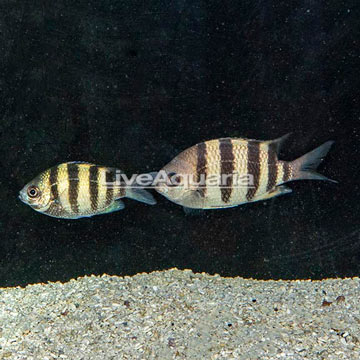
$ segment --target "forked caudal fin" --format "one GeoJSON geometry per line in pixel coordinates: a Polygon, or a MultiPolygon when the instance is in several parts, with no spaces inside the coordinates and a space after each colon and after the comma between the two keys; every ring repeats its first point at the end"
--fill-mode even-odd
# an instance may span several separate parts
{"type": "Polygon", "coordinates": [[[154,198],[151,193],[139,187],[131,187],[133,188],[128,188],[126,191],[126,197],[145,203],[150,205],[154,205],[156,204],[156,200],[154,198]]]}
{"type": "Polygon", "coordinates": [[[309,179],[324,180],[332,182],[337,183],[337,181],[330,179],[323,175],[315,171],[321,162],[327,154],[334,142],[335,141],[327,141],[327,142],[297,159],[291,162],[290,164],[293,170],[293,175],[291,180],[300,180],[309,179]]]}

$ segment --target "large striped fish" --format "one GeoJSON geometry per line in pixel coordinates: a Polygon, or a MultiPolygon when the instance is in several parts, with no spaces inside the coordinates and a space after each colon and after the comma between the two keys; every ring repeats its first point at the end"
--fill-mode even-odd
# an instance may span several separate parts
{"type": "Polygon", "coordinates": [[[39,175],[24,187],[20,192],[19,197],[22,201],[30,206],[37,211],[53,217],[73,219],[107,213],[123,209],[125,204],[119,199],[126,197],[134,199],[152,205],[156,202],[150,193],[138,187],[126,188],[120,183],[116,182],[117,169],[87,163],[75,162],[69,162],[60,164],[45,171],[39,175]]]}
{"type": "Polygon", "coordinates": [[[332,145],[334,141],[329,141],[312,151],[293,161],[278,160],[278,153],[281,145],[289,134],[280,138],[268,141],[261,141],[242,138],[224,138],[202,142],[183,151],[162,169],[166,173],[167,181],[159,181],[156,186],[156,190],[170,200],[187,208],[193,208],[204,209],[233,207],[245,203],[268,199],[273,197],[291,192],[291,189],[282,184],[290,181],[308,179],[331,180],[315,171],[317,167],[332,145]],[[224,181],[217,183],[209,180],[216,178],[224,181]]]}

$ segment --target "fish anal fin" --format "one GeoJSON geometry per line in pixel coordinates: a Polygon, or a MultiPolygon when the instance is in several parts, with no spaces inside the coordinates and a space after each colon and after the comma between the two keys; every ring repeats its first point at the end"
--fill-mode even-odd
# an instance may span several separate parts
{"type": "Polygon", "coordinates": [[[260,195],[253,199],[253,201],[264,200],[265,200],[278,196],[290,193],[292,192],[292,189],[291,189],[286,186],[282,185],[274,188],[268,192],[264,194],[260,195]]]}
{"type": "Polygon", "coordinates": [[[115,200],[111,205],[99,213],[100,214],[106,214],[121,210],[125,208],[125,207],[124,203],[120,200],[115,200]]]}

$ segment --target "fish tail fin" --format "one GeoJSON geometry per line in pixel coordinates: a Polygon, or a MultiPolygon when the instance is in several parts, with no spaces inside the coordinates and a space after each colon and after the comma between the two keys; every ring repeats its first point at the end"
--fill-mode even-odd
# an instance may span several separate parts
{"type": "Polygon", "coordinates": [[[137,201],[151,205],[155,205],[156,204],[156,200],[155,199],[151,193],[139,187],[134,187],[126,189],[126,197],[130,198],[137,201]]]}
{"type": "Polygon", "coordinates": [[[155,199],[151,193],[146,190],[144,190],[144,187],[151,187],[155,177],[156,177],[156,173],[155,172],[153,173],[141,174],[146,177],[145,178],[141,178],[141,176],[136,177],[134,182],[131,186],[126,189],[126,197],[145,203],[150,205],[154,205],[157,203],[155,199]]]}
{"type": "Polygon", "coordinates": [[[284,163],[290,165],[292,172],[291,178],[286,181],[310,179],[323,180],[332,182],[337,183],[337,181],[330,179],[316,171],[317,168],[323,159],[324,159],[334,142],[335,141],[328,141],[313,150],[294,160],[295,161],[284,163]]]}

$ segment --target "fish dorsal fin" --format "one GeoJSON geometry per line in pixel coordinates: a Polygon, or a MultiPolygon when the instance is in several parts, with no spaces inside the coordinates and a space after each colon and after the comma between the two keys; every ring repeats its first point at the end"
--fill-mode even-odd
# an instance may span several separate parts
{"type": "Polygon", "coordinates": [[[82,164],[93,165],[95,164],[85,161],[71,161],[66,163],[67,164],[82,164]]]}
{"type": "Polygon", "coordinates": [[[270,140],[260,140],[245,138],[222,138],[225,139],[230,139],[240,141],[246,143],[258,143],[267,144],[269,145],[269,149],[273,151],[278,155],[280,151],[283,144],[291,134],[292,133],[288,133],[283,136],[276,139],[270,140]]]}
{"type": "Polygon", "coordinates": [[[119,171],[120,173],[124,173],[119,169],[114,167],[110,167],[101,165],[96,165],[96,164],[85,161],[71,161],[66,163],[67,164],[73,164],[86,165],[97,166],[98,168],[102,168],[109,172],[114,172],[119,171]]]}
{"type": "Polygon", "coordinates": [[[277,154],[279,154],[280,151],[283,144],[291,134],[292,133],[288,133],[283,136],[273,140],[265,141],[269,146],[269,149],[273,151],[277,154]]]}

